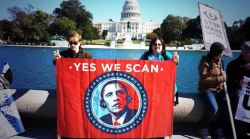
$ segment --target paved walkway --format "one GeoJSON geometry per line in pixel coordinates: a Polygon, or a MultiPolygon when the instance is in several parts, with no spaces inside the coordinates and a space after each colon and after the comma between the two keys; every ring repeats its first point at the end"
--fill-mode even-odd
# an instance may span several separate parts
{"type": "MultiPolygon", "coordinates": [[[[56,129],[54,128],[47,127],[45,128],[29,128],[25,130],[27,131],[19,135],[8,138],[9,139],[56,139],[56,129]]],[[[172,139],[199,139],[198,134],[197,135],[195,131],[176,131],[172,137],[172,139]]]]}
{"type": "MultiPolygon", "coordinates": [[[[56,133],[56,128],[51,126],[47,126],[39,128],[35,126],[33,128],[32,126],[25,129],[27,131],[19,135],[8,138],[9,139],[55,139],[57,138],[56,133]]],[[[198,131],[198,126],[189,125],[183,126],[183,125],[181,126],[175,125],[174,128],[172,139],[198,139],[200,138],[197,131],[198,131]]],[[[230,129],[227,129],[226,132],[226,139],[232,139],[232,137],[230,129]]],[[[167,137],[166,139],[168,139],[167,137]]]]}

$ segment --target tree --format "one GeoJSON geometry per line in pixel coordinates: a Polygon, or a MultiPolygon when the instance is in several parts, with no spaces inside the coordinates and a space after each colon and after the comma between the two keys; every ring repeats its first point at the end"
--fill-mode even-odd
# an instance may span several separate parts
{"type": "Polygon", "coordinates": [[[12,39],[13,31],[13,23],[7,20],[1,20],[0,23],[0,39],[10,41],[11,37],[12,39]]]}
{"type": "Polygon", "coordinates": [[[56,19],[50,26],[50,31],[51,35],[61,35],[65,37],[66,39],[68,35],[68,34],[73,31],[76,30],[76,25],[75,21],[65,18],[60,18],[62,19],[56,19]]]}
{"type": "Polygon", "coordinates": [[[103,30],[102,34],[102,38],[105,39],[108,33],[108,31],[107,30],[103,30]]]}
{"type": "Polygon", "coordinates": [[[33,22],[32,29],[33,30],[32,35],[33,36],[32,41],[39,42],[43,41],[44,42],[49,42],[50,37],[51,37],[49,33],[49,27],[50,15],[39,10],[35,12],[32,15],[33,22]]]}
{"type": "Polygon", "coordinates": [[[238,25],[237,26],[238,22],[239,21],[235,21],[232,27],[227,27],[229,26],[225,25],[225,30],[226,28],[227,35],[231,49],[240,49],[240,45],[242,40],[241,40],[244,35],[241,31],[240,33],[240,29],[238,25]]]}
{"type": "Polygon", "coordinates": [[[78,0],[70,0],[68,1],[64,1],[60,4],[60,8],[56,8],[53,13],[58,18],[67,18],[75,22],[76,24],[76,28],[82,31],[82,36],[84,39],[88,39],[90,40],[98,38],[100,36],[98,36],[99,34],[93,26],[92,21],[93,18],[91,13],[85,9],[85,6],[81,4],[82,3],[78,0]]]}
{"type": "Polygon", "coordinates": [[[10,8],[8,8],[8,11],[11,15],[13,19],[12,24],[12,31],[14,35],[10,38],[15,41],[19,41],[24,42],[22,41],[29,42],[42,42],[40,41],[48,42],[50,38],[50,35],[48,31],[50,19],[51,16],[48,14],[39,10],[35,11],[32,9],[34,9],[32,5],[28,5],[28,7],[23,9],[19,7],[15,6],[10,8]]]}
{"type": "Polygon", "coordinates": [[[32,11],[30,10],[32,9],[30,5],[28,6],[31,8],[26,8],[24,11],[22,8],[15,6],[8,8],[8,11],[13,19],[12,24],[13,22],[13,33],[15,34],[12,39],[15,41],[24,41],[26,42],[32,40],[32,35],[29,34],[32,34],[34,30],[32,28],[34,24],[33,23],[32,11]],[[29,11],[25,11],[28,9],[29,9],[29,11]],[[29,12],[30,12],[31,13],[27,13],[29,12]]]}
{"type": "Polygon", "coordinates": [[[32,28],[32,17],[25,12],[23,11],[21,11],[17,13],[16,18],[14,22],[14,25],[21,30],[22,30],[23,35],[21,36],[23,36],[23,40],[26,42],[31,39],[29,38],[33,36],[29,35],[34,31],[30,28],[32,28]]]}
{"type": "Polygon", "coordinates": [[[247,17],[245,20],[243,25],[242,26],[242,30],[244,34],[244,41],[249,41],[250,39],[250,17],[247,17]]]}
{"type": "Polygon", "coordinates": [[[66,17],[74,21],[76,21],[80,14],[81,15],[86,16],[86,19],[90,18],[91,20],[92,18],[92,14],[87,11],[86,10],[84,4],[83,6],[79,0],[67,0],[69,1],[64,1],[60,4],[60,8],[56,8],[53,13],[56,17],[61,18],[66,17]]]}
{"type": "Polygon", "coordinates": [[[228,27],[226,24],[225,26],[227,33],[228,39],[232,50],[233,49],[240,49],[241,44],[245,41],[249,41],[250,39],[250,17],[247,17],[245,20],[241,20],[235,21],[234,22],[232,26],[233,27],[228,27]]]}
{"type": "Polygon", "coordinates": [[[187,26],[183,31],[182,38],[187,38],[185,39],[189,38],[187,39],[198,40],[200,43],[202,40],[202,31],[200,21],[200,16],[198,16],[194,19],[192,19],[188,20],[187,25],[187,26]]]}
{"type": "Polygon", "coordinates": [[[162,32],[161,28],[157,28],[153,30],[153,34],[154,33],[158,36],[163,38],[162,32]]]}
{"type": "Polygon", "coordinates": [[[93,41],[92,40],[100,38],[99,37],[98,33],[99,35],[98,29],[92,26],[89,25],[85,27],[83,31],[82,36],[84,36],[85,39],[89,40],[93,41]]]}
{"type": "Polygon", "coordinates": [[[146,37],[146,39],[150,39],[151,40],[158,37],[159,36],[155,33],[151,32],[152,33],[148,33],[146,37]]]}
{"type": "Polygon", "coordinates": [[[12,20],[15,20],[17,18],[16,15],[23,10],[19,7],[15,6],[12,7],[8,8],[7,10],[10,15],[12,20]]]}
{"type": "Polygon", "coordinates": [[[175,40],[181,40],[182,32],[185,27],[186,27],[186,22],[187,24],[188,18],[186,17],[182,17],[178,16],[168,15],[163,21],[162,25],[161,23],[161,28],[164,41],[168,43],[175,40]]]}

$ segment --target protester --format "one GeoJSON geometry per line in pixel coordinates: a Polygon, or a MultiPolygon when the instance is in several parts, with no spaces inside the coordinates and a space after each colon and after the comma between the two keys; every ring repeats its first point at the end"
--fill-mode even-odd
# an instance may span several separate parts
{"type": "MultiPolygon", "coordinates": [[[[173,52],[173,54],[167,51],[166,52],[165,44],[162,38],[158,37],[157,37],[153,39],[152,39],[149,46],[149,50],[144,53],[141,57],[140,59],[143,60],[157,60],[161,61],[166,60],[172,60],[178,64],[179,60],[179,56],[178,56],[177,52],[173,52]]],[[[175,94],[177,91],[177,87],[175,83],[175,94]]]]}
{"type": "Polygon", "coordinates": [[[0,69],[1,73],[0,78],[0,90],[2,89],[6,89],[10,88],[10,84],[12,83],[12,72],[8,63],[3,61],[3,60],[0,59],[0,69]]]}
{"type": "MultiPolygon", "coordinates": [[[[232,61],[228,64],[226,72],[227,72],[227,87],[229,95],[231,102],[232,109],[233,115],[235,115],[238,104],[239,99],[243,82],[244,75],[245,76],[250,78],[250,41],[247,41],[241,45],[241,53],[239,57],[232,61]]],[[[250,123],[243,122],[238,120],[235,120],[236,131],[237,133],[237,138],[248,138],[250,137],[246,135],[246,133],[250,133],[250,123]]]]}
{"type": "Polygon", "coordinates": [[[224,138],[223,124],[224,124],[226,118],[224,117],[223,116],[221,112],[227,110],[226,100],[224,86],[224,82],[226,81],[225,77],[225,73],[223,70],[222,64],[222,60],[224,48],[223,44],[219,43],[220,42],[216,42],[211,45],[209,53],[201,58],[198,69],[199,71],[199,95],[204,103],[206,108],[204,118],[202,123],[202,127],[199,131],[199,133],[202,139],[208,139],[209,137],[209,130],[211,134],[211,135],[215,137],[216,138],[224,138]],[[218,118],[216,123],[212,129],[212,122],[215,118],[216,117],[218,118]]]}
{"type": "MultiPolygon", "coordinates": [[[[158,37],[152,39],[149,46],[149,50],[144,53],[141,57],[140,59],[143,60],[157,60],[161,61],[168,60],[173,60],[177,65],[179,61],[179,57],[177,53],[178,52],[169,53],[171,52],[166,51],[165,44],[162,38],[158,37]]],[[[175,95],[177,91],[177,87],[175,83],[175,95]]],[[[160,139],[165,137],[159,137],[161,138],[157,138],[160,139]]]]}
{"type": "Polygon", "coordinates": [[[92,58],[91,54],[90,54],[86,51],[81,48],[81,36],[75,31],[71,33],[70,33],[68,38],[69,46],[70,48],[59,53],[59,50],[54,51],[54,63],[56,59],[61,58],[92,58]]]}
{"type": "Polygon", "coordinates": [[[162,38],[158,37],[153,39],[152,39],[149,46],[149,50],[142,55],[140,59],[145,60],[158,60],[162,61],[165,60],[172,60],[177,63],[179,62],[179,57],[177,53],[178,52],[173,52],[173,54],[170,54],[172,53],[166,51],[165,44],[162,38]]]}
{"type": "MultiPolygon", "coordinates": [[[[60,58],[86,58],[90,59],[92,58],[91,54],[81,48],[81,36],[75,31],[73,32],[71,32],[68,37],[69,47],[71,47],[66,50],[59,52],[59,50],[54,51],[54,58],[53,62],[55,65],[55,61],[60,58]]],[[[62,137],[60,138],[63,139],[68,139],[70,138],[62,137]]]]}

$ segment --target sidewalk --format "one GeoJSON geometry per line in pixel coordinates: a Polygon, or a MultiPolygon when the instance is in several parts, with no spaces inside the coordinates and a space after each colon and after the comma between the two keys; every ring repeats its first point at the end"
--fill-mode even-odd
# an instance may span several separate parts
{"type": "MultiPolygon", "coordinates": [[[[55,139],[57,138],[56,127],[51,126],[39,127],[31,127],[33,126],[26,128],[26,132],[23,133],[19,135],[8,138],[9,139],[55,139]]],[[[178,126],[178,125],[174,127],[174,131],[173,134],[172,139],[198,139],[200,138],[197,131],[198,131],[198,127],[196,126],[191,125],[189,126],[178,126]]],[[[230,132],[231,132],[230,129],[227,129],[225,133],[226,135],[226,139],[233,139],[233,138],[230,132]]]]}
{"type": "MultiPolygon", "coordinates": [[[[9,139],[55,139],[57,138],[56,134],[56,130],[57,129],[48,127],[46,128],[30,128],[26,129],[26,132],[19,135],[8,138],[9,139]]],[[[172,137],[172,139],[199,139],[198,134],[197,135],[196,131],[176,131],[172,137]]]]}
{"type": "MultiPolygon", "coordinates": [[[[14,136],[8,139],[53,139],[57,138],[56,133],[57,135],[56,126],[56,95],[55,90],[38,90],[22,89],[24,90],[18,89],[3,90],[5,91],[9,91],[15,101],[17,107],[26,131],[20,135],[14,136]]],[[[199,138],[198,131],[200,127],[196,125],[201,123],[203,114],[205,113],[204,109],[204,105],[198,96],[198,94],[186,93],[179,93],[179,104],[174,107],[174,115],[173,134],[172,139],[195,139],[199,138]]],[[[230,124],[228,122],[227,128],[228,128],[225,132],[226,136],[230,139],[232,138],[232,133],[230,124]]]]}
{"type": "MultiPolygon", "coordinates": [[[[28,123],[30,124],[25,126],[26,131],[24,133],[8,138],[9,139],[56,139],[57,137],[57,133],[55,124],[46,124],[42,126],[42,124],[39,128],[38,125],[33,125],[32,123],[28,123]]],[[[180,126],[178,125],[174,127],[174,133],[172,137],[172,139],[199,139],[199,137],[197,133],[197,126],[191,126],[185,127],[187,126],[180,126]]]]}

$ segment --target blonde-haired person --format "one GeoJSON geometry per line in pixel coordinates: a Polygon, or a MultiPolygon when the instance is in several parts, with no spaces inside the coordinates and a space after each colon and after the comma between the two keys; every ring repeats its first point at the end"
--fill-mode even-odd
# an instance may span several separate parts
{"type": "Polygon", "coordinates": [[[82,48],[81,47],[81,36],[75,31],[70,33],[67,39],[69,44],[69,48],[66,50],[62,50],[64,51],[59,52],[59,50],[54,51],[54,62],[56,59],[63,58],[90,58],[88,59],[92,58],[92,55],[86,51],[82,48]]]}
{"type": "MultiPolygon", "coordinates": [[[[55,60],[61,58],[84,58],[91,59],[92,57],[92,55],[86,51],[81,47],[81,36],[75,31],[72,32],[68,35],[67,40],[69,44],[69,48],[60,52],[59,51],[59,50],[54,51],[54,59],[53,61],[55,65],[55,60]]],[[[58,137],[58,139],[69,139],[71,138],[63,137],[58,137]]]]}

